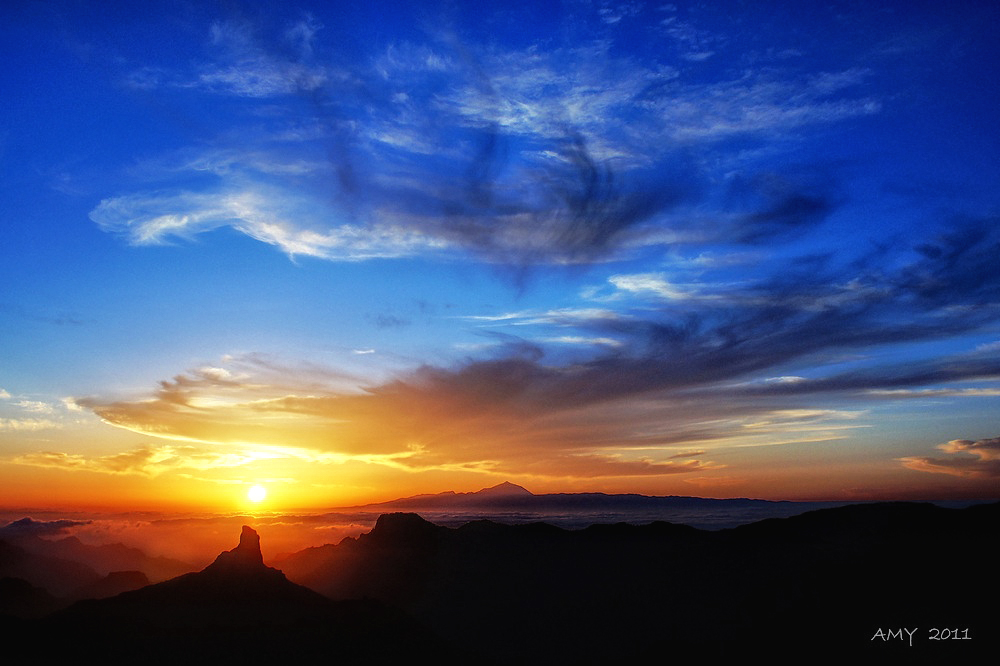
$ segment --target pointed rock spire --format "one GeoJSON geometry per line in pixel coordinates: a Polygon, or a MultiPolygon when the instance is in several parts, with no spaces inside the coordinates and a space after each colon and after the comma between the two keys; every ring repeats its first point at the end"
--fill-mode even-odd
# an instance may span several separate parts
{"type": "Polygon", "coordinates": [[[240,558],[252,563],[263,564],[262,554],[260,548],[260,538],[257,532],[245,524],[242,528],[239,544],[231,553],[239,553],[240,558]]]}
{"type": "Polygon", "coordinates": [[[260,545],[260,538],[257,532],[250,527],[243,525],[239,545],[232,550],[221,553],[216,559],[205,571],[242,571],[246,572],[268,568],[264,566],[260,545]]]}

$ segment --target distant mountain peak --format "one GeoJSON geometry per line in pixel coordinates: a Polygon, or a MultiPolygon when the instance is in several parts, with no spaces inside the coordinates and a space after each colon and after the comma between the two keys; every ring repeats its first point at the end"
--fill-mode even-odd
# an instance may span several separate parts
{"type": "Polygon", "coordinates": [[[483,496],[531,496],[534,494],[521,486],[506,481],[497,485],[484,489],[472,494],[483,496]]]}
{"type": "Polygon", "coordinates": [[[260,548],[260,538],[257,532],[248,526],[243,525],[239,543],[236,548],[221,553],[212,564],[203,571],[251,571],[261,569],[266,569],[260,548]]]}

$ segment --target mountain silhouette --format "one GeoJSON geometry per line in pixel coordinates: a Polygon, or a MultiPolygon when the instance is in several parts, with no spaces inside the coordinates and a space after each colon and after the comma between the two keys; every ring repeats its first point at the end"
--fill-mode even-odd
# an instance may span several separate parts
{"type": "MultiPolygon", "coordinates": [[[[78,563],[87,569],[83,577],[92,579],[119,571],[141,571],[150,581],[159,582],[195,570],[196,566],[171,558],[150,556],[141,550],[118,543],[107,544],[95,546],[83,543],[76,536],[69,536],[58,539],[41,538],[50,534],[46,529],[46,523],[26,518],[13,522],[0,529],[0,540],[30,553],[37,562],[47,558],[78,563]]],[[[52,593],[60,596],[85,583],[81,578],[63,583],[57,581],[54,587],[38,582],[52,593]]]]}
{"type": "Polygon", "coordinates": [[[995,603],[1000,586],[990,567],[990,547],[1000,522],[1000,503],[951,510],[929,504],[900,502],[851,505],[713,531],[665,522],[598,524],[574,531],[543,523],[507,525],[485,519],[445,528],[408,511],[383,514],[370,532],[264,563],[257,532],[244,526],[237,547],[222,553],[205,569],[104,599],[83,601],[39,619],[30,619],[45,609],[44,591],[11,577],[0,581],[11,609],[0,607],[0,639],[8,645],[44,646],[43,663],[86,659],[102,663],[391,664],[397,663],[566,665],[657,664],[686,660],[736,661],[759,655],[779,662],[852,659],[983,663],[998,650],[995,603]],[[963,640],[932,641],[933,629],[963,632],[963,640]],[[913,646],[898,639],[903,628],[914,631],[913,646]]]}
{"type": "Polygon", "coordinates": [[[60,635],[60,643],[48,649],[47,658],[72,658],[84,654],[106,663],[232,663],[313,663],[335,657],[339,663],[389,664],[412,658],[458,664],[458,656],[442,641],[403,613],[372,599],[333,601],[310,589],[288,581],[282,572],[263,564],[258,533],[244,525],[238,547],[222,553],[205,569],[105,599],[81,601],[38,622],[19,627],[18,632],[42,640],[45,635],[60,635]]]}
{"type": "Polygon", "coordinates": [[[0,623],[18,618],[31,618],[40,617],[50,613],[61,607],[60,601],[47,592],[44,588],[38,587],[21,578],[11,577],[0,577],[0,623]]]}
{"type": "Polygon", "coordinates": [[[680,658],[741,658],[747,655],[807,655],[819,652],[846,658],[862,654],[899,659],[903,655],[887,653],[898,646],[870,640],[879,628],[920,627],[923,653],[963,660],[997,647],[992,606],[1000,589],[994,576],[977,570],[986,543],[991,543],[1000,517],[1000,504],[958,510],[917,503],[885,503],[826,509],[726,530],[706,531],[670,523],[595,525],[583,530],[567,530],[540,523],[509,526],[481,519],[454,529],[435,525],[412,513],[382,515],[370,533],[284,557],[279,564],[290,578],[334,598],[370,597],[398,607],[421,619],[442,636],[488,654],[497,661],[524,664],[645,664],[680,658]],[[968,628],[979,640],[931,643],[927,631],[945,626],[968,628]],[[975,583],[955,584],[955,567],[965,568],[975,583]]]}
{"type": "Polygon", "coordinates": [[[474,492],[462,493],[451,491],[433,494],[424,494],[377,503],[369,504],[354,508],[403,507],[419,507],[430,508],[434,507],[503,505],[510,502],[523,501],[527,498],[538,497],[526,489],[510,482],[504,482],[497,485],[474,492]]]}
{"type": "Polygon", "coordinates": [[[85,599],[101,599],[115,596],[121,593],[138,589],[148,586],[150,582],[147,576],[142,571],[114,571],[103,577],[95,583],[80,588],[72,593],[69,598],[74,601],[85,599]]]}
{"type": "Polygon", "coordinates": [[[36,587],[41,588],[54,597],[64,597],[83,587],[96,584],[101,578],[100,574],[84,564],[64,558],[34,553],[15,543],[0,539],[0,577],[7,577],[21,579],[36,587]]]}
{"type": "Polygon", "coordinates": [[[189,563],[172,558],[152,556],[148,555],[140,549],[117,543],[105,544],[96,546],[82,543],[77,537],[70,536],[50,542],[38,538],[34,544],[21,544],[28,550],[79,562],[104,575],[117,571],[133,570],[142,572],[153,582],[159,582],[186,573],[194,571],[197,567],[189,563]]]}
{"type": "Polygon", "coordinates": [[[533,496],[533,493],[518,485],[508,482],[503,483],[484,489],[472,494],[476,496],[485,497],[496,497],[533,496]]]}
{"type": "Polygon", "coordinates": [[[848,502],[800,502],[737,498],[718,499],[687,496],[653,496],[637,494],[610,494],[598,492],[536,494],[521,486],[508,482],[473,492],[448,492],[416,495],[377,503],[337,509],[341,512],[359,511],[385,513],[396,512],[417,512],[444,524],[456,526],[472,520],[502,516],[506,519],[525,521],[557,519],[562,526],[577,528],[608,520],[626,520],[630,522],[652,522],[656,520],[666,520],[712,529],[731,527],[771,517],[786,517],[812,510],[842,506],[848,502]]]}

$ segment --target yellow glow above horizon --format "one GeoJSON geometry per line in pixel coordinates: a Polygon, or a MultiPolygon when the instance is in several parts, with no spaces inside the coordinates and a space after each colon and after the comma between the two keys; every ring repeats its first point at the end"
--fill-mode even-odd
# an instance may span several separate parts
{"type": "Polygon", "coordinates": [[[262,501],[266,498],[267,494],[266,488],[261,485],[252,485],[247,492],[247,497],[251,502],[258,503],[262,501]]]}

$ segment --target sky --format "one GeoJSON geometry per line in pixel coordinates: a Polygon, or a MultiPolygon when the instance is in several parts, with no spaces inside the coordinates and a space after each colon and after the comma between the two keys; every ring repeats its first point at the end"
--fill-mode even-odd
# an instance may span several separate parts
{"type": "Polygon", "coordinates": [[[988,2],[421,2],[14,2],[0,11],[0,507],[245,510],[250,486],[264,486],[269,510],[343,506],[427,492],[470,491],[510,480],[538,493],[591,491],[779,499],[996,499],[1000,485],[1000,134],[997,128],[1000,5],[988,2]]]}

